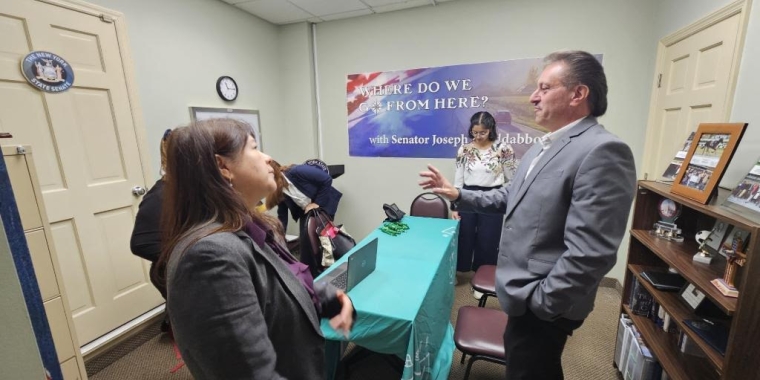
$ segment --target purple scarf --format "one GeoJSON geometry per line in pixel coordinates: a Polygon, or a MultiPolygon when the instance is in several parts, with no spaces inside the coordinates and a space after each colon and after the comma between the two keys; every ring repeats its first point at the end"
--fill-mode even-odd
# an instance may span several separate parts
{"type": "Polygon", "coordinates": [[[308,266],[296,260],[292,254],[275,240],[273,231],[263,224],[257,221],[251,221],[245,225],[244,230],[253,240],[257,245],[262,246],[266,245],[274,251],[286,265],[293,274],[301,283],[308,293],[317,311],[321,313],[321,304],[315,293],[313,283],[313,278],[308,266]]]}

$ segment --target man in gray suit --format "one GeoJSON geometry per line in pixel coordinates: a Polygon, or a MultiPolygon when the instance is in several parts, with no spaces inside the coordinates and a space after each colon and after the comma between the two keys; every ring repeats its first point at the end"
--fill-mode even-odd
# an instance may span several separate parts
{"type": "Polygon", "coordinates": [[[600,281],[616,262],[617,251],[624,233],[636,186],[634,159],[628,146],[597,123],[596,117],[603,115],[607,107],[607,84],[602,65],[589,53],[578,51],[553,53],[545,58],[546,65],[530,100],[534,107],[536,123],[550,131],[526,152],[510,186],[488,192],[472,192],[455,188],[433,167],[422,173],[421,185],[451,200],[452,207],[462,211],[505,214],[496,275],[496,288],[500,305],[510,317],[504,335],[508,379],[563,379],[561,356],[568,337],[580,326],[591,311],[600,281]]]}

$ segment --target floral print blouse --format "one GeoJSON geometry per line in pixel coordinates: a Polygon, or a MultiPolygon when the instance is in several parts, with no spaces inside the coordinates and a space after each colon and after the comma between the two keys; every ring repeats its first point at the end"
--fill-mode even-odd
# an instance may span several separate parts
{"type": "Polygon", "coordinates": [[[504,143],[494,141],[490,147],[484,149],[480,149],[471,143],[465,144],[459,148],[456,159],[456,171],[455,175],[454,186],[458,188],[465,186],[497,187],[508,183],[512,178],[516,170],[518,163],[511,145],[504,143]]]}

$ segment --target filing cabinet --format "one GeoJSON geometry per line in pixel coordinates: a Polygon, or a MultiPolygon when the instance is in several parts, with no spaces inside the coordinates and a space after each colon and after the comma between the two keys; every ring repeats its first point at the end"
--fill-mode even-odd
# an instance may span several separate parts
{"type": "Polygon", "coordinates": [[[80,350],[67,300],[59,265],[54,247],[49,223],[46,218],[41,190],[36,176],[31,146],[3,146],[2,150],[19,212],[22,225],[31,257],[34,270],[40,290],[44,307],[57,355],[65,380],[87,380],[86,371],[80,350]]]}

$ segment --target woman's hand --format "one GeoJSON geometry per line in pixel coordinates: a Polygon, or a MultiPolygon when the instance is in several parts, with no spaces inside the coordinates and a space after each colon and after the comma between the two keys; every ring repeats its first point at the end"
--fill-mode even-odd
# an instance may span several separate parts
{"type": "Polygon", "coordinates": [[[337,297],[342,306],[339,314],[330,319],[329,323],[332,328],[337,331],[341,331],[346,338],[347,338],[353,324],[353,316],[354,310],[352,302],[345,292],[341,290],[337,290],[337,297]]]}
{"type": "Polygon", "coordinates": [[[312,210],[320,207],[319,206],[319,205],[315,203],[311,202],[313,203],[309,203],[304,209],[305,213],[307,213],[312,210]]]}
{"type": "Polygon", "coordinates": [[[455,220],[460,220],[461,218],[458,212],[456,211],[452,211],[451,216],[452,219],[455,220]]]}

